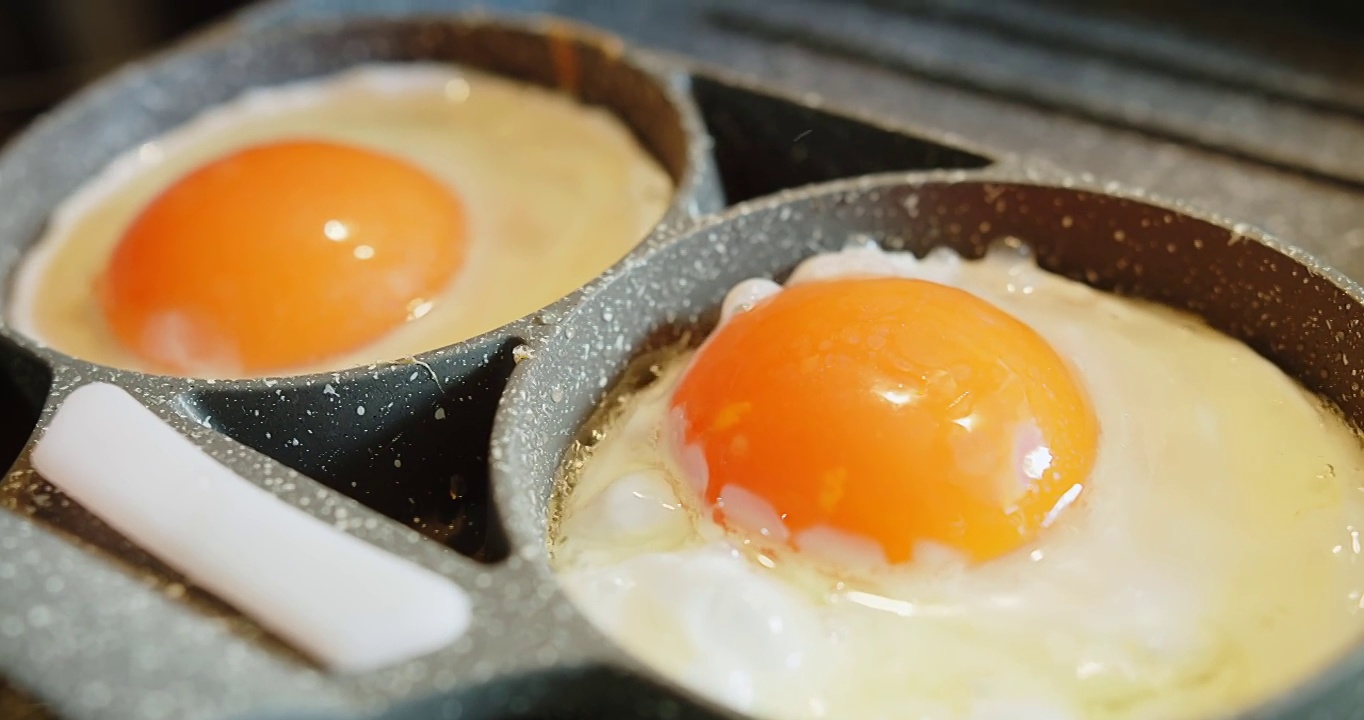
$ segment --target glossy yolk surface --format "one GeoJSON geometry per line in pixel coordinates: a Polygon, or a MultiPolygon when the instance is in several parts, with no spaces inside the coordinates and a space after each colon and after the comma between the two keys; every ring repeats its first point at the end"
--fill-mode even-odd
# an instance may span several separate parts
{"type": "Polygon", "coordinates": [[[230,372],[261,373],[314,362],[362,346],[423,312],[449,282],[463,260],[466,245],[463,207],[447,187],[405,161],[361,148],[325,142],[299,141],[252,146],[199,167],[155,198],[130,225],[112,255],[99,289],[104,318],[120,342],[149,364],[174,373],[230,372]]]}
{"type": "Polygon", "coordinates": [[[893,564],[912,559],[916,542],[930,540],[958,549],[980,561],[1017,549],[1048,523],[1048,516],[1076,498],[1094,462],[1099,429],[1089,401],[1062,359],[1036,332],[1003,311],[965,291],[925,281],[900,278],[859,278],[795,284],[730,319],[701,346],[672,398],[681,463],[689,472],[704,472],[706,499],[715,505],[732,485],[768,503],[797,543],[803,530],[830,529],[877,544],[893,564]],[[698,449],[706,465],[701,471],[685,458],[698,449]]]}

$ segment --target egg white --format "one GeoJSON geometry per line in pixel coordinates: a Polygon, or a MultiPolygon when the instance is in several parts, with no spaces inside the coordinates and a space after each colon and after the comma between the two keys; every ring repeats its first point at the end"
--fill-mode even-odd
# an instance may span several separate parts
{"type": "Polygon", "coordinates": [[[281,369],[288,373],[323,371],[402,358],[468,338],[530,313],[586,283],[623,256],[661,219],[673,194],[671,180],[619,119],[602,109],[585,106],[560,93],[453,66],[429,64],[373,64],[328,77],[253,90],[198,117],[163,136],[125,152],[55,209],[49,225],[19,266],[7,318],[14,328],[67,354],[110,365],[147,371],[138,358],[122,348],[104,322],[94,289],[119,238],[143,207],[179,178],[205,162],[250,145],[286,139],[326,139],[376,150],[409,161],[448,185],[463,202],[469,226],[468,259],[446,291],[404,325],[372,344],[314,366],[281,369]]]}
{"type": "MultiPolygon", "coordinates": [[[[1364,584],[1359,528],[1364,528],[1364,454],[1359,437],[1337,414],[1243,344],[1213,331],[1188,314],[1103,293],[1041,270],[1014,245],[972,262],[941,249],[922,259],[865,246],[813,257],[796,269],[789,284],[856,275],[917,277],[967,289],[1028,323],[1068,359],[1090,395],[1102,428],[1097,464],[1084,492],[1035,543],[1001,559],[971,567],[947,551],[924,547],[908,566],[847,573],[728,534],[701,511],[661,439],[668,400],[689,354],[660,365],[658,379],[632,396],[563,481],[550,550],[564,588],[596,626],[661,672],[736,710],[774,718],[967,718],[979,720],[1208,717],[1245,706],[1295,684],[1323,666],[1360,637],[1364,584]]],[[[765,279],[736,286],[724,313],[738,312],[781,287],[765,279]]]]}

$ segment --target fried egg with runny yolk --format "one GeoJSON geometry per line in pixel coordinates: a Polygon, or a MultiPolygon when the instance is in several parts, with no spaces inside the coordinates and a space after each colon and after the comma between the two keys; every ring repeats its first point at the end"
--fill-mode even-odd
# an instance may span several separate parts
{"type": "Polygon", "coordinates": [[[415,308],[438,296],[460,266],[466,244],[462,205],[448,188],[409,163],[362,148],[317,141],[287,141],[249,147],[208,163],[175,182],[136,217],[115,249],[98,287],[104,318],[120,343],[151,364],[179,373],[192,373],[199,368],[238,368],[249,374],[316,363],[365,345],[404,323],[415,308]]]}
{"type": "Polygon", "coordinates": [[[117,158],[55,209],[49,225],[18,268],[7,315],[13,327],[67,354],[107,365],[158,373],[215,378],[299,374],[396,360],[457,342],[525,316],[583,285],[625,255],[661,219],[672,197],[671,179],[617,117],[553,91],[455,67],[431,64],[375,64],[327,77],[252,90],[117,158]]]}
{"type": "Polygon", "coordinates": [[[705,497],[730,521],[727,505],[762,506],[761,516],[776,515],[774,527],[800,545],[802,536],[828,537],[832,533],[874,546],[890,563],[910,560],[916,543],[928,539],[984,560],[1012,550],[1028,540],[1081,487],[1092,466],[1099,428],[1084,393],[1063,361],[1035,331],[989,303],[963,290],[917,278],[843,278],[793,286],[732,319],[699,350],[671,399],[682,455],[699,454],[691,471],[706,479],[705,497]]]}
{"type": "Polygon", "coordinates": [[[642,358],[649,380],[608,399],[587,443],[568,456],[551,516],[551,558],[566,593],[601,630],[658,672],[734,710],[770,718],[1140,720],[1214,717],[1244,709],[1302,681],[1341,655],[1364,631],[1364,569],[1358,530],[1364,527],[1364,445],[1338,413],[1247,347],[1183,313],[1098,291],[1039,269],[1017,242],[971,262],[943,249],[922,258],[863,246],[809,258],[783,286],[761,278],[741,283],[728,294],[720,324],[698,348],[642,358]]]}

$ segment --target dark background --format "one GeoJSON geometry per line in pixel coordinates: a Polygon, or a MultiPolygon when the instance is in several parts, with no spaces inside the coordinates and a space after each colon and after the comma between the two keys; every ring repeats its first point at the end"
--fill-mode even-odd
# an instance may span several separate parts
{"type": "Polygon", "coordinates": [[[191,29],[246,4],[245,0],[0,0],[0,139],[12,133],[35,115],[89,80],[191,29]]]}
{"type": "MultiPolygon", "coordinates": [[[[247,5],[248,0],[0,0],[0,141],[9,136],[41,112],[92,79],[180,35],[247,5]]],[[[1139,27],[1140,31],[1241,53],[1250,52],[1326,78],[1364,79],[1364,0],[1000,0],[1000,6],[1030,12],[1042,27],[1048,27],[1050,19],[1082,15],[1114,27],[1139,27]]],[[[1038,30],[981,16],[979,0],[846,0],[846,4],[904,12],[934,19],[959,20],[986,33],[1021,41],[1038,30]]],[[[1168,56],[1153,45],[1149,57],[1124,49],[1124,63],[1169,65],[1168,56]]],[[[1107,55],[1105,42],[1096,38],[1070,49],[1107,55]]],[[[762,0],[732,0],[728,8],[758,7],[762,0]]],[[[1172,69],[1195,77],[1203,70],[1194,63],[1172,69]]],[[[631,0],[621,0],[621,14],[629,14],[631,0]]],[[[496,0],[483,2],[495,8],[496,0]]],[[[1045,37],[1049,45],[1057,38],[1045,37]]]]}
{"type": "MultiPolygon", "coordinates": [[[[245,0],[0,0],[0,141],[21,127],[31,118],[89,80],[185,32],[248,4],[245,0]]],[[[1097,15],[1117,24],[1133,23],[1148,28],[1164,28],[1174,35],[1204,37],[1209,43],[1259,51],[1271,55],[1292,55],[1291,63],[1300,67],[1316,67],[1328,75],[1352,70],[1340,66],[1340,46],[1359,48],[1358,63],[1364,69],[1364,2],[1341,0],[999,0],[1003,5],[1035,6],[1039,15],[1078,13],[1097,15]]],[[[876,4],[942,12],[979,3],[932,0],[853,0],[853,4],[876,4]]],[[[760,0],[734,0],[732,6],[738,8],[760,0]]]]}

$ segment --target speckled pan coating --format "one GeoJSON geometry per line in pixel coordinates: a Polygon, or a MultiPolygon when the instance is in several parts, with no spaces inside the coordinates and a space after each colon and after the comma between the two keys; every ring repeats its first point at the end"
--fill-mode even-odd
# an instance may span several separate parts
{"type": "MultiPolygon", "coordinates": [[[[1018,170],[882,175],[811,187],[742,205],[716,218],[695,219],[721,206],[719,182],[684,70],[596,37],[578,42],[583,95],[618,110],[679,180],[679,197],[661,227],[634,253],[582,291],[498,331],[399,363],[315,376],[218,383],[152,377],[75,361],[0,328],[0,460],[19,455],[0,495],[0,670],[71,718],[231,718],[726,717],[656,677],[597,634],[558,591],[544,553],[545,510],[559,454],[630,355],[685,328],[703,327],[726,289],[740,278],[783,272],[809,253],[838,247],[854,234],[914,250],[944,243],[972,253],[1002,233],[1036,242],[1044,264],[1094,284],[1198,310],[1224,330],[1242,337],[1360,421],[1364,408],[1349,357],[1359,355],[1364,294],[1344,277],[1250,229],[1107,188],[1073,188],[1057,175],[1050,187],[1018,170]],[[347,531],[455,579],[474,596],[474,630],[453,647],[386,671],[348,678],[323,673],[217,601],[191,587],[61,497],[29,470],[21,437],[30,425],[40,430],[70,389],[95,379],[123,385],[216,458],[285,500],[347,531]]],[[[0,155],[0,274],[7,274],[54,204],[111,157],[247,87],[323,73],[368,59],[447,58],[546,83],[556,78],[542,27],[437,20],[342,22],[239,33],[225,28],[83,93],[0,155]]],[[[909,166],[979,167],[988,159],[845,117],[829,136],[866,144],[852,160],[824,155],[819,172],[868,171],[892,158],[909,166]]],[[[1249,717],[1346,717],[1363,704],[1364,659],[1354,655],[1302,691],[1249,717]]],[[[816,110],[752,96],[729,119],[731,163],[745,162],[747,120],[762,115],[779,148],[793,126],[822,122],[816,110]]],[[[748,167],[748,189],[772,186],[780,172],[748,167]]],[[[703,94],[752,93],[709,77],[703,94]]]]}

